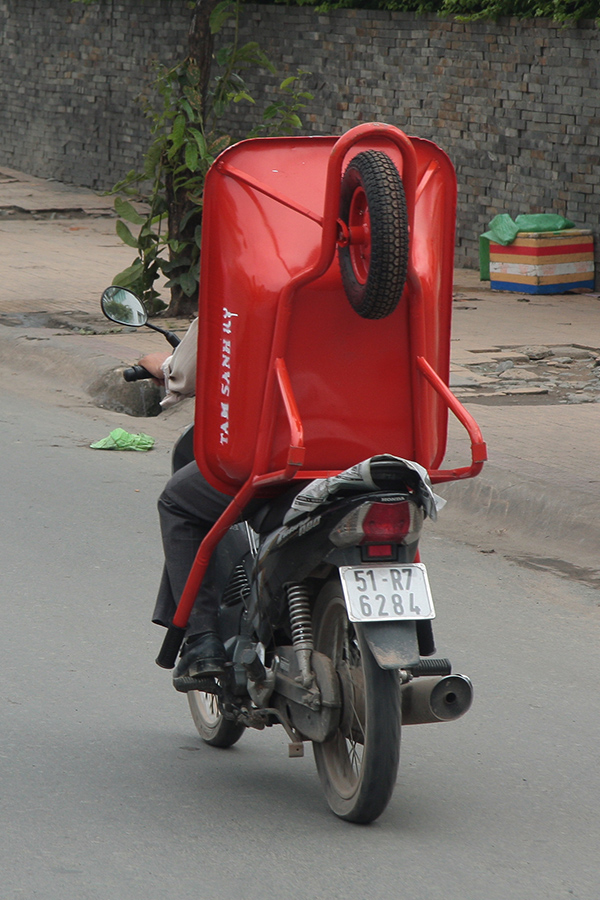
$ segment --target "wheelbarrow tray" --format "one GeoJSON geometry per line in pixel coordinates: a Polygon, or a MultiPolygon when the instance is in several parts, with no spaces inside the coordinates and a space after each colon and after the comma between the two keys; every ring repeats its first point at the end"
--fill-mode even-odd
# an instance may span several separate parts
{"type": "MultiPolygon", "coordinates": [[[[456,185],[454,169],[446,154],[432,142],[407,136],[394,127],[377,124],[359,126],[342,137],[263,138],[238,143],[222,154],[207,174],[204,199],[199,311],[199,341],[195,452],[201,472],[215,488],[234,495],[250,480],[274,481],[317,477],[339,471],[381,452],[412,459],[431,470],[439,470],[445,453],[449,402],[448,395],[456,185]],[[402,297],[394,312],[380,320],[364,319],[351,307],[343,285],[337,255],[339,197],[342,172],[353,157],[366,150],[383,151],[393,160],[404,182],[410,225],[409,275],[402,297]]],[[[439,477],[465,477],[461,469],[439,477]]]]}

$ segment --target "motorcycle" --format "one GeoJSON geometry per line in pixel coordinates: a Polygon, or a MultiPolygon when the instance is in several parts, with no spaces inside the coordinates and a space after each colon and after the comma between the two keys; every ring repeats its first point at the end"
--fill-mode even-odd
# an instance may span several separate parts
{"type": "MultiPolygon", "coordinates": [[[[181,678],[177,688],[187,693],[192,718],[202,739],[211,746],[225,748],[234,745],[248,728],[262,729],[281,724],[289,739],[289,756],[302,757],[305,743],[312,743],[317,770],[327,802],[335,815],[350,822],[370,823],[383,812],[392,796],[399,766],[401,725],[454,721],[469,711],[474,692],[469,677],[452,673],[450,660],[436,658],[432,624],[435,612],[426,569],[419,557],[419,544],[425,518],[435,519],[439,503],[425,468],[410,460],[382,453],[327,478],[288,481],[225,528],[213,554],[219,589],[219,629],[228,657],[225,676],[219,679],[181,678]]],[[[149,325],[143,303],[127,289],[110,287],[102,295],[102,310],[112,321],[129,326],[149,325]]],[[[171,641],[168,636],[156,662],[171,669],[185,629],[175,627],[171,641]]],[[[193,459],[193,431],[187,430],[174,448],[173,465],[176,469],[193,459]]],[[[124,371],[126,381],[151,376],[139,366],[124,371]]],[[[178,337],[151,324],[176,347],[178,337]]]]}
{"type": "MultiPolygon", "coordinates": [[[[233,499],[201,544],[156,662],[173,669],[209,562],[220,578],[220,629],[229,661],[219,683],[175,674],[175,687],[187,692],[194,721],[203,739],[214,746],[232,746],[247,729],[281,725],[289,736],[289,755],[299,756],[310,741],[326,799],[335,815],[353,822],[372,822],[386,809],[397,778],[401,725],[455,720],[470,708],[473,692],[467,676],[453,674],[448,659],[436,659],[432,623],[435,607],[418,548],[425,518],[435,519],[438,505],[431,484],[476,476],[486,460],[486,447],[476,422],[449,389],[454,234],[457,188],[453,165],[440,147],[380,122],[359,124],[341,136],[258,138],[234,144],[218,156],[206,175],[203,198],[195,425],[177,451],[177,459],[194,457],[207,483],[233,499]],[[463,424],[471,443],[471,465],[440,469],[445,455],[449,410],[463,424]]],[[[115,286],[105,293],[105,308],[128,326],[147,319],[139,301],[115,286]]]]}

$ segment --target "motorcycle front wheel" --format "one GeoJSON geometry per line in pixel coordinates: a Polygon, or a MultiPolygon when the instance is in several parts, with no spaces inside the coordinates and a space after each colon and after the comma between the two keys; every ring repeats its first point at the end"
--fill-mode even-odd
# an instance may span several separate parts
{"type": "Polygon", "coordinates": [[[384,811],[391,797],[396,781],[400,756],[401,710],[399,682],[396,671],[380,669],[361,634],[348,619],[340,582],[337,576],[324,586],[316,602],[314,614],[315,649],[332,659],[341,684],[342,708],[340,724],[334,736],[324,743],[313,743],[316,766],[326,798],[332,811],[341,818],[356,823],[370,823],[384,811]]]}
{"type": "Polygon", "coordinates": [[[219,709],[218,698],[213,694],[197,691],[190,691],[187,695],[191,713],[194,723],[202,740],[210,746],[225,748],[232,746],[240,739],[245,730],[245,726],[224,718],[219,709]]]}

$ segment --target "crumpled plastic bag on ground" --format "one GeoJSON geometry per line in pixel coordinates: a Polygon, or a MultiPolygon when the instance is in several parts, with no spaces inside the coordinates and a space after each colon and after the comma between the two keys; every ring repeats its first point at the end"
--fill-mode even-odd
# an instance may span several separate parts
{"type": "Polygon", "coordinates": [[[489,251],[490,241],[506,246],[512,243],[520,232],[552,232],[576,227],[575,223],[557,214],[520,214],[514,221],[509,214],[499,214],[492,219],[488,227],[488,231],[480,235],[479,253],[480,265],[480,281],[490,280],[489,251]]]}
{"type": "Polygon", "coordinates": [[[154,438],[142,433],[138,434],[131,434],[121,428],[116,428],[108,436],[90,445],[91,449],[118,450],[124,450],[147,451],[151,450],[155,443],[154,438]]]}

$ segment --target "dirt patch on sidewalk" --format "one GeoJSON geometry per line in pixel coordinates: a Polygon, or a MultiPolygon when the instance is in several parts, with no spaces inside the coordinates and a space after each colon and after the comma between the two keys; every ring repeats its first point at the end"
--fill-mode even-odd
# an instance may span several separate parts
{"type": "Polygon", "coordinates": [[[471,352],[474,361],[463,366],[473,377],[473,384],[468,384],[469,379],[458,380],[455,392],[461,399],[480,404],[541,403],[552,404],[565,403],[572,404],[600,402],[600,348],[572,345],[499,347],[471,352]]]}

